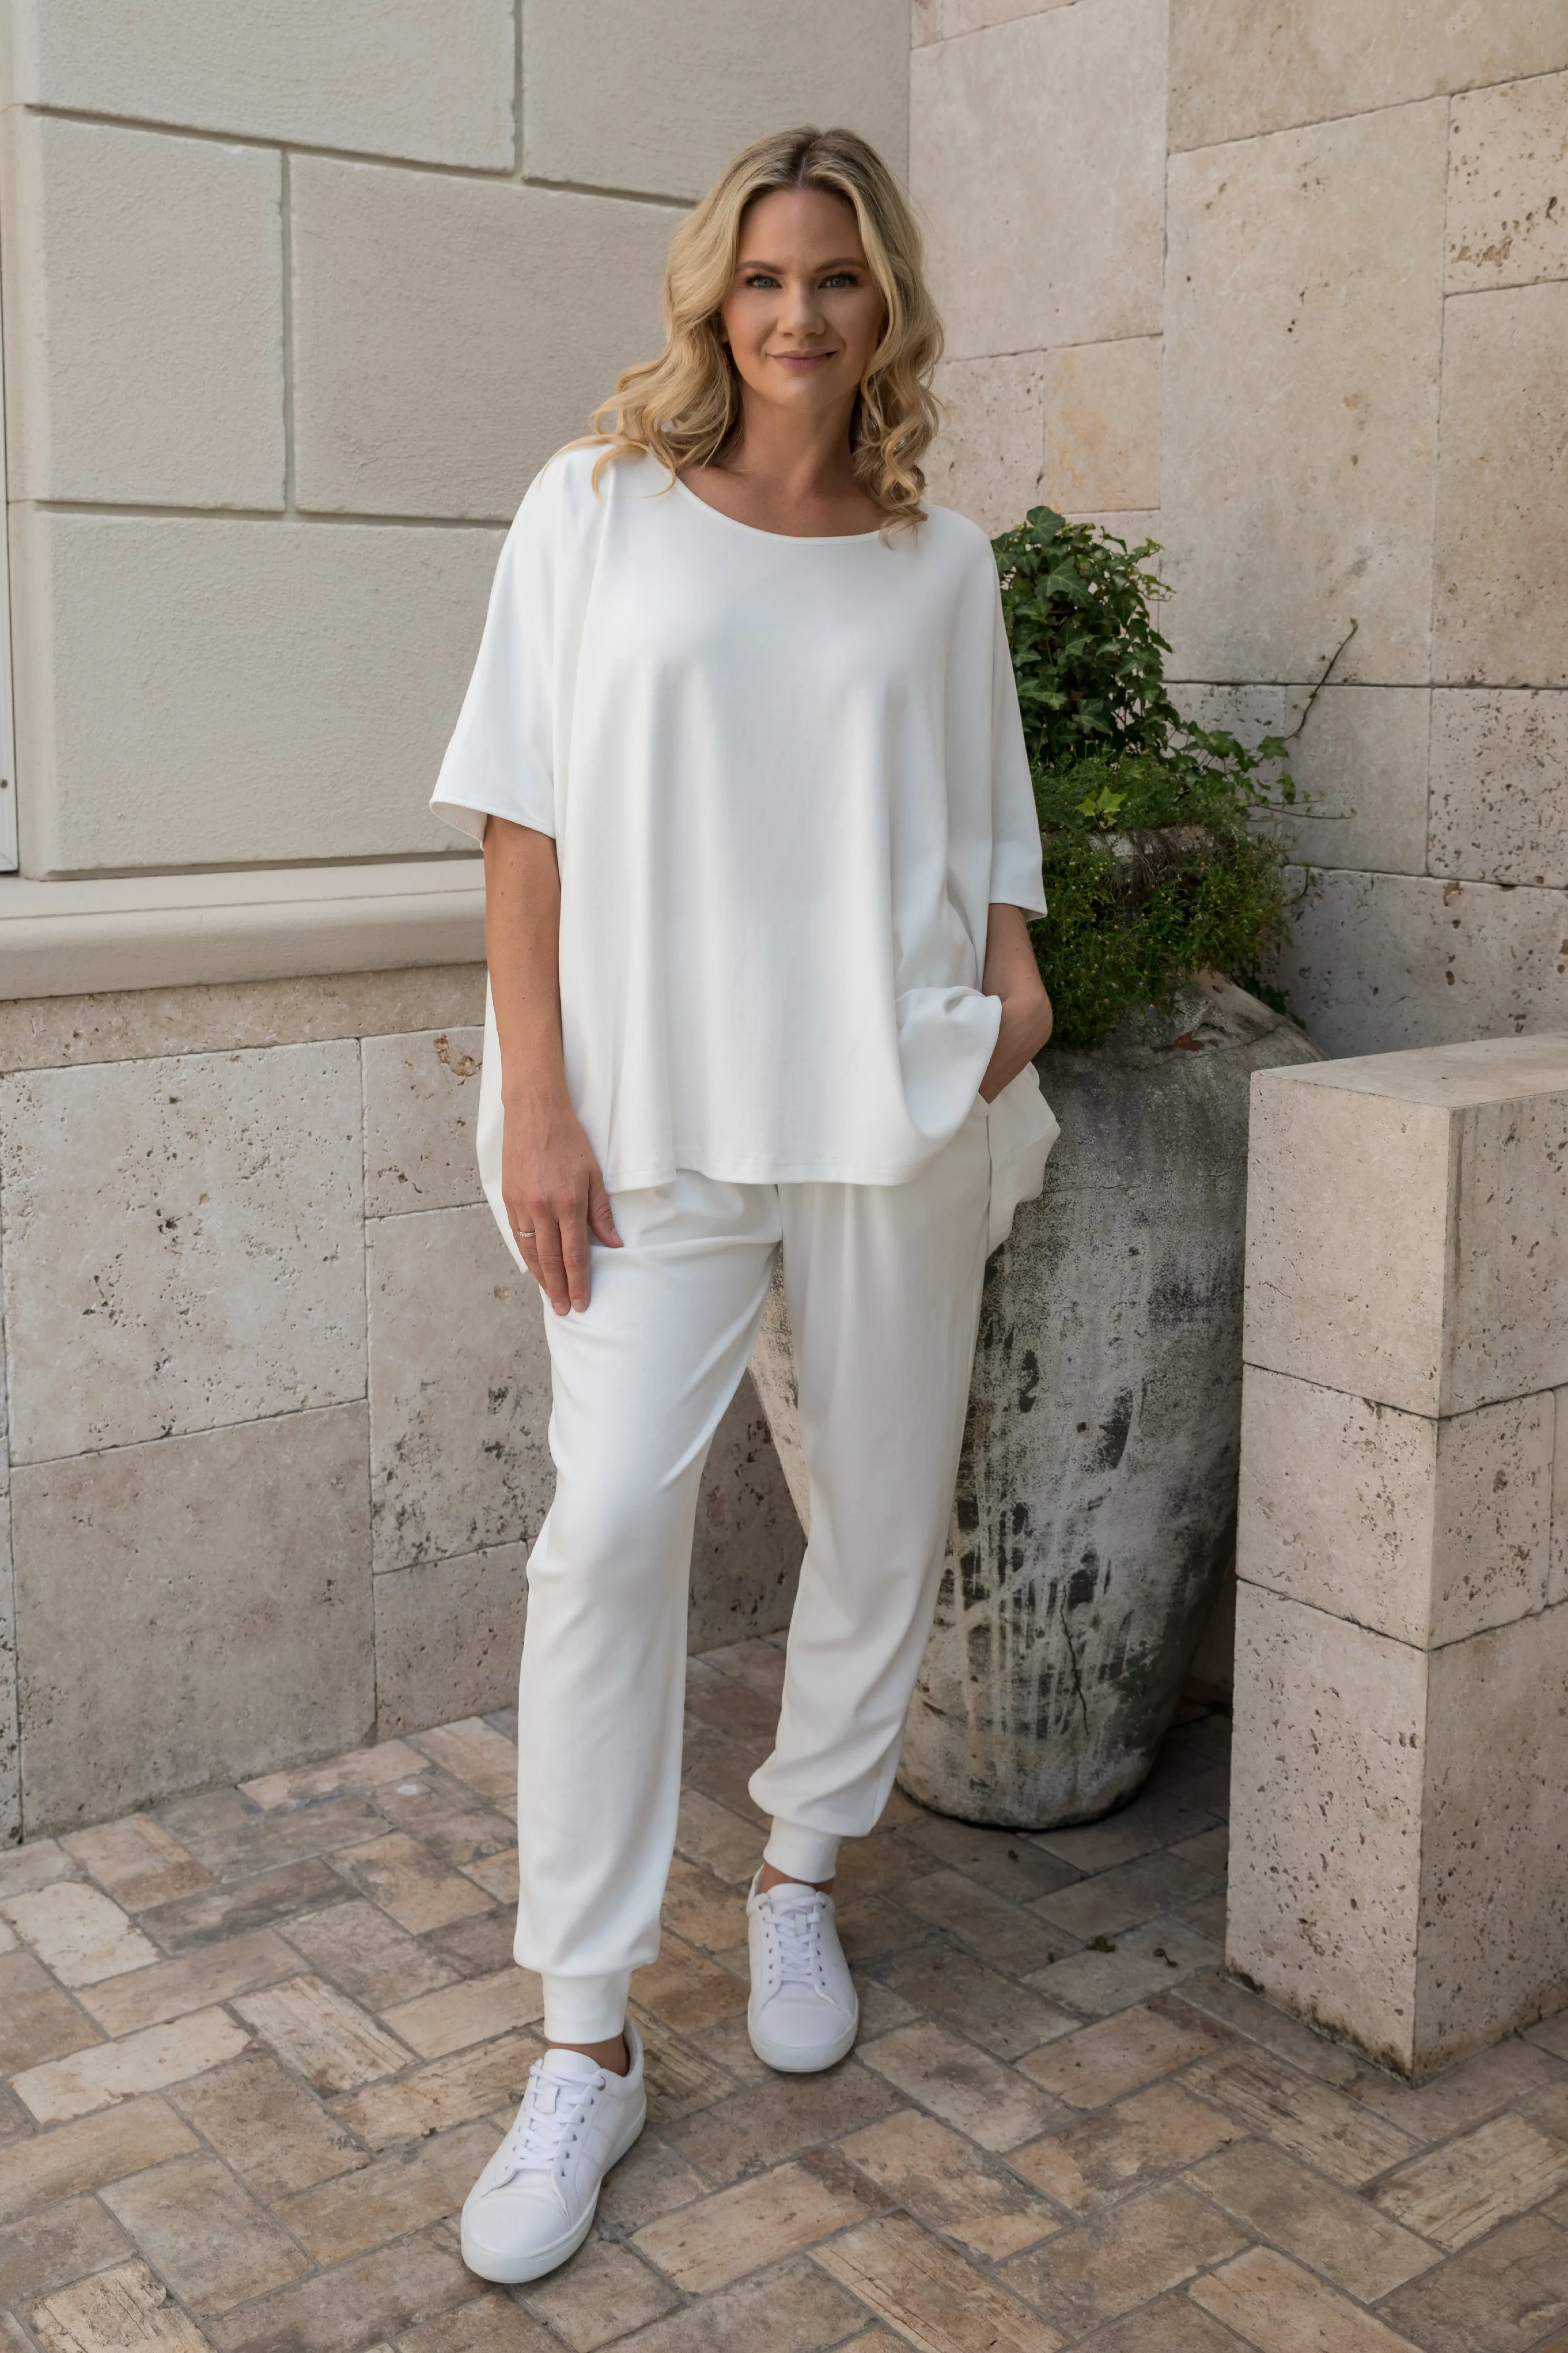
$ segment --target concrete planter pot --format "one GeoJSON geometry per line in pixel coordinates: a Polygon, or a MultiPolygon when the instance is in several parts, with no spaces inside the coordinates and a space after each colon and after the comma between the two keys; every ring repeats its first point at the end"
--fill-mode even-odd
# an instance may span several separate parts
{"type": "MultiPolygon", "coordinates": [[[[1041,1082],[1062,1126],[1040,1198],[1019,1208],[1011,1238],[989,1261],[946,1572],[911,1710],[900,1779],[919,1801],[965,1820],[1032,1830],[1094,1820],[1130,1799],[1148,1774],[1232,1556],[1239,1438],[1243,1264],[1249,1079],[1255,1071],[1321,1059],[1300,1030],[1217,975],[1198,977],[1152,1042],[1126,1028],[1093,1053],[1047,1050],[1041,1082]]],[[[802,1521],[806,1501],[786,1313],[776,1283],[752,1366],[802,1521]]]]}

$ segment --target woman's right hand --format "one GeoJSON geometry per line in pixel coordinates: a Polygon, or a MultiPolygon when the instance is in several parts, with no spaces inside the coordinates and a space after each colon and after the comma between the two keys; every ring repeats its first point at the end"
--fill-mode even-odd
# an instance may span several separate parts
{"type": "Polygon", "coordinates": [[[484,836],[487,954],[501,1066],[503,1127],[501,1192],[506,1217],[524,1262],[560,1315],[587,1308],[590,1296],[590,1239],[614,1249],[621,1247],[599,1163],[571,1103],[564,1071],[559,988],[560,878],[554,840],[539,831],[491,816],[484,836]]]}
{"type": "Polygon", "coordinates": [[[522,1260],[559,1315],[586,1309],[591,1296],[590,1239],[614,1249],[622,1247],[600,1166],[580,1122],[567,1102],[542,1104],[536,1102],[504,1106],[501,1197],[522,1260]]]}

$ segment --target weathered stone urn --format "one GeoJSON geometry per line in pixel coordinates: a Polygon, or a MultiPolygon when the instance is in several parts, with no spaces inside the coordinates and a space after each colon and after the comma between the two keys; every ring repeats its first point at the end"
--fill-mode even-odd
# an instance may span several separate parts
{"type": "MultiPolygon", "coordinates": [[[[1207,974],[1193,983],[1153,1039],[1131,1024],[1091,1053],[1048,1049],[1037,1067],[1061,1130],[1040,1198],[1019,1208],[1011,1238],[990,1260],[945,1577],[909,1719],[900,1782],[921,1802],[966,1820],[1032,1830],[1094,1820],[1130,1799],[1149,1772],[1232,1555],[1239,1440],[1242,1296],[1249,1078],[1256,1070],[1321,1059],[1301,1031],[1228,981],[1207,974]]],[[[802,1520],[806,1504],[786,1312],[776,1282],[752,1366],[802,1520]]]]}

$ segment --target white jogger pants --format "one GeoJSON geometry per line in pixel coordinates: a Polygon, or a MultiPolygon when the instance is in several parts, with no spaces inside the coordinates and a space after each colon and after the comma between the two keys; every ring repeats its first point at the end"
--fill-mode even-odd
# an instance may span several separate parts
{"type": "Polygon", "coordinates": [[[988,1236],[991,1166],[985,1111],[981,1104],[921,1175],[900,1186],[733,1185],[683,1172],[667,1187],[617,1193],[614,1207],[624,1250],[593,1249],[593,1299],[584,1314],[546,1317],[554,1380],[550,1440],[559,1477],[554,1500],[529,1563],[529,1609],[520,1684],[519,1963],[543,1973],[546,2034],[560,2042],[607,2040],[621,2029],[631,1970],[657,1957],[661,1905],[676,1833],[681,1755],[688,1577],[700,1480],[710,1439],[745,1370],[779,1247],[796,1352],[803,1440],[811,1482],[811,1530],[792,1622],[777,1745],[749,1786],[773,1825],[766,1856],[792,1876],[830,1877],[839,1839],[872,1829],[889,1795],[941,1574],[964,1418],[988,1236]]]}

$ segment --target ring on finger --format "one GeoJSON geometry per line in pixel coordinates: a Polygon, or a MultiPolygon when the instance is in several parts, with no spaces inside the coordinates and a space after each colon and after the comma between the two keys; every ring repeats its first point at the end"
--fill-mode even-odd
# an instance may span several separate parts
{"type": "Polygon", "coordinates": [[[521,1240],[534,1239],[535,1229],[516,1229],[514,1231],[517,1239],[521,1240]]]}

